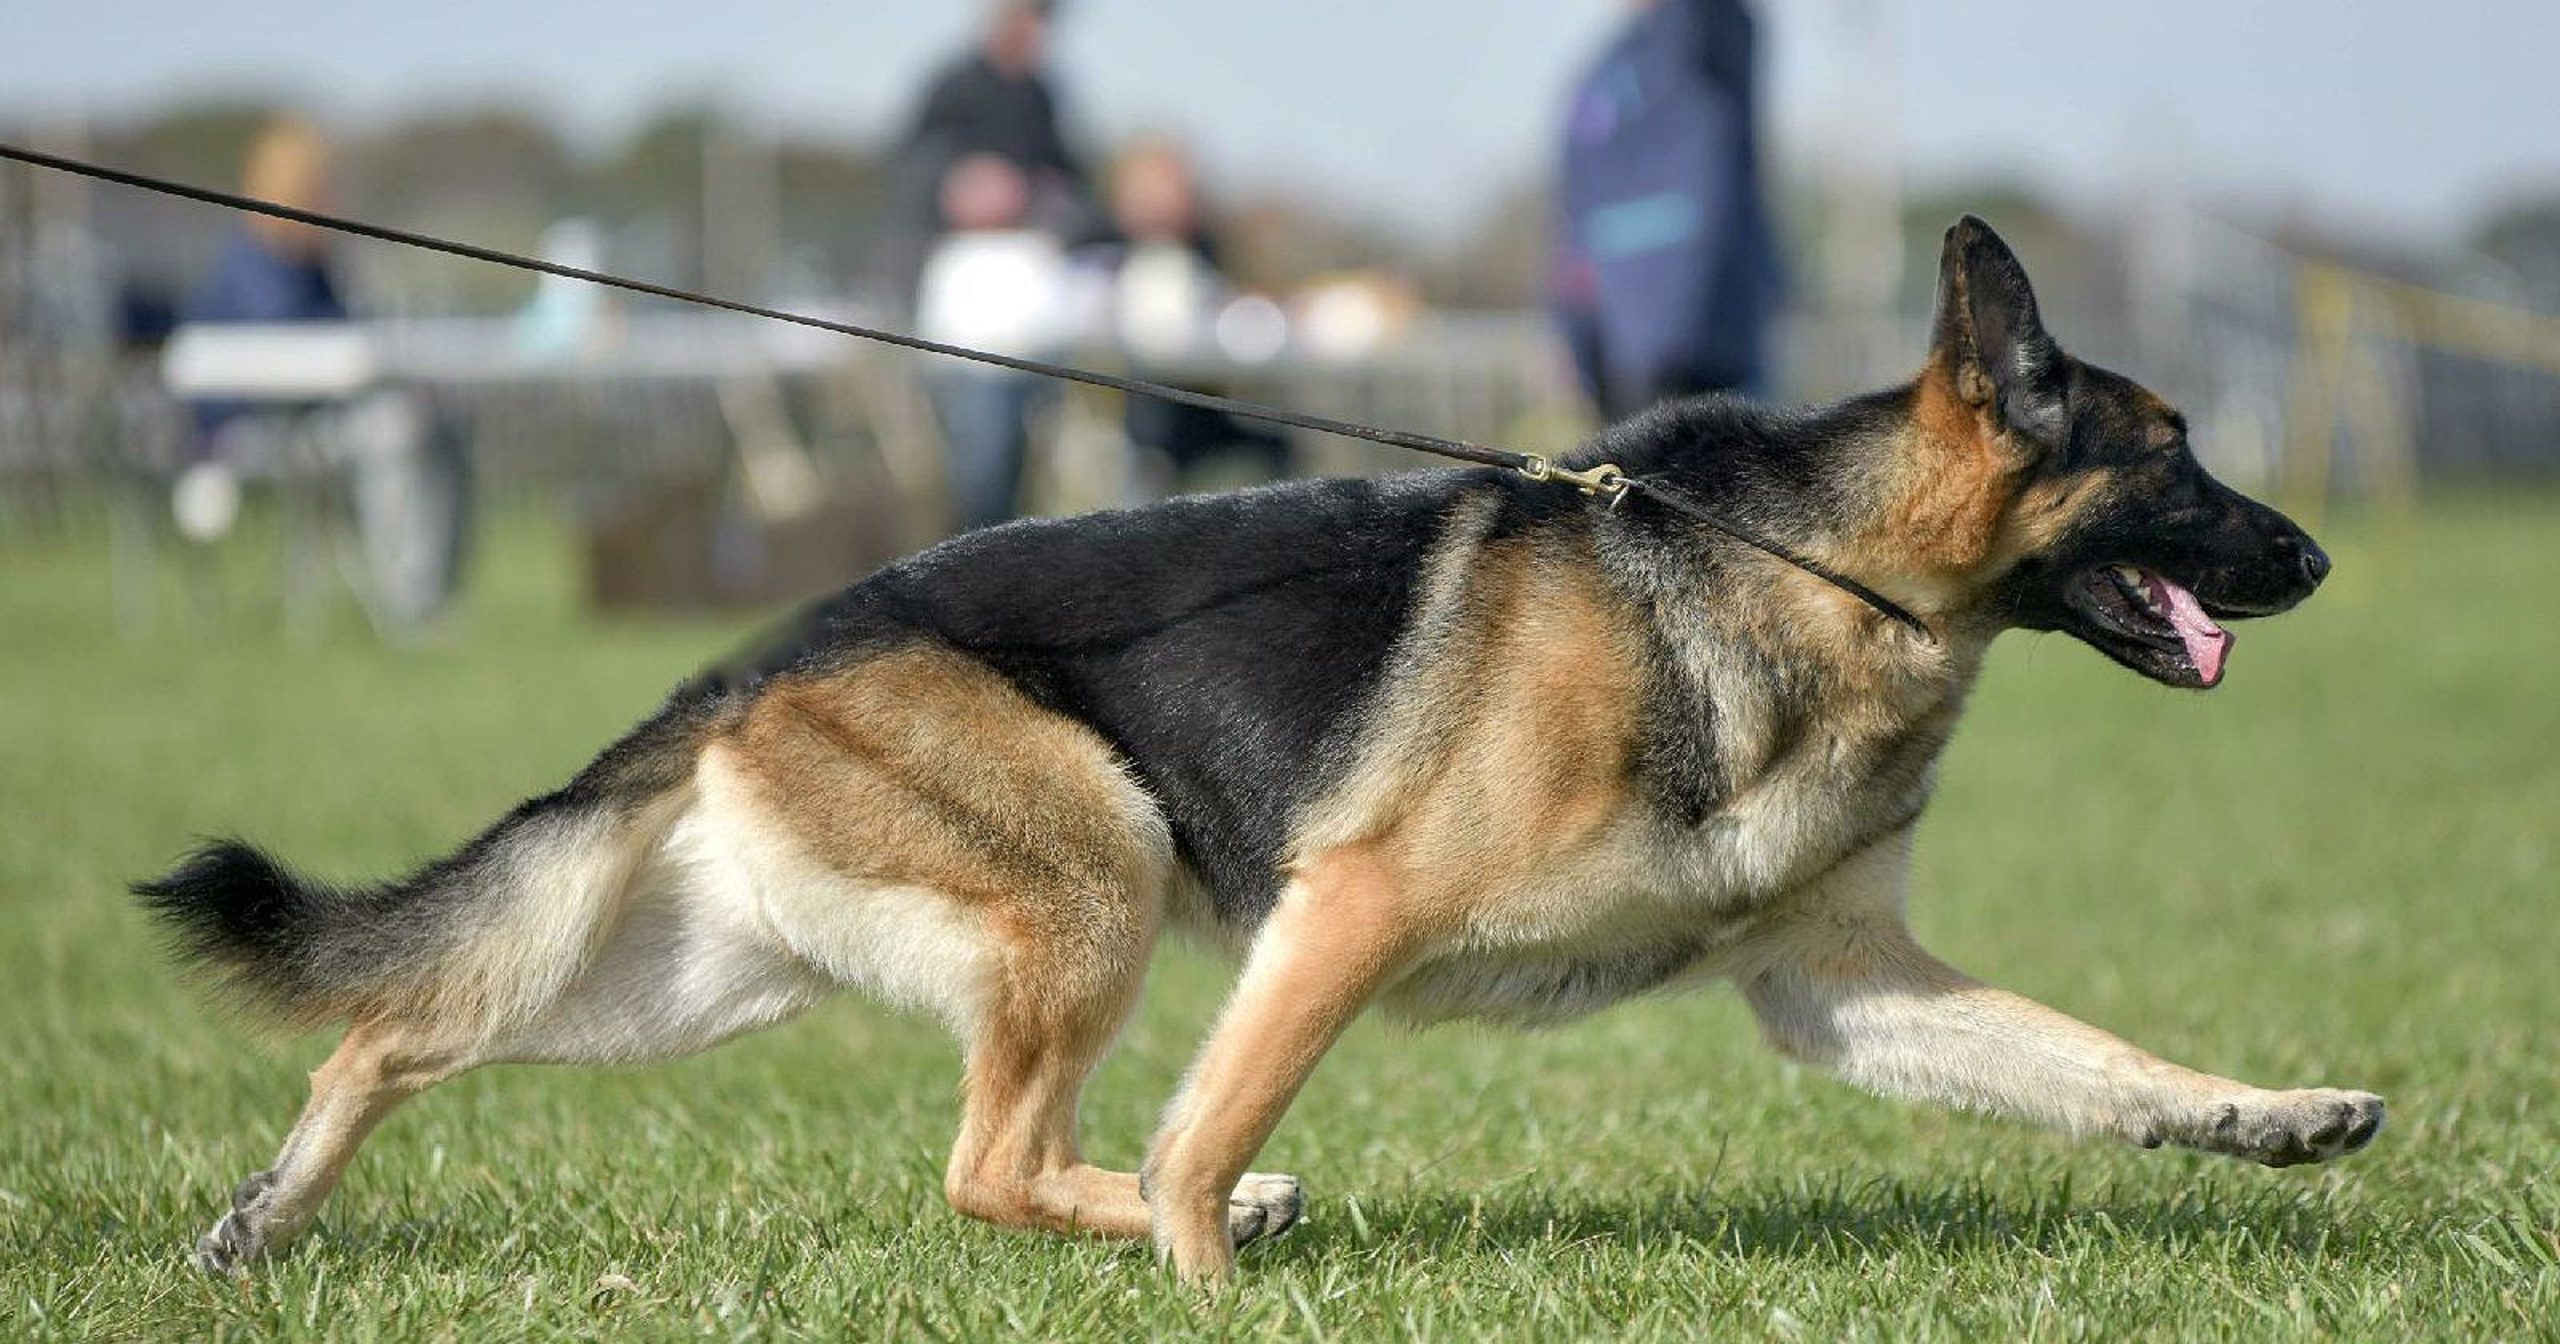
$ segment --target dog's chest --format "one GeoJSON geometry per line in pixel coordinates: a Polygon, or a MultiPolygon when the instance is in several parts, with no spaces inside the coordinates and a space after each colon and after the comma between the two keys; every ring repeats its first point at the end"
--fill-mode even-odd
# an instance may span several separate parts
{"type": "Polygon", "coordinates": [[[1848,751],[1817,743],[1820,749],[1767,771],[1693,823],[1650,803],[1614,820],[1602,841],[1485,892],[1463,932],[1407,975],[1388,998],[1391,1010],[1416,1022],[1472,1017],[1522,1022],[1562,1022],[1678,980],[1712,977],[1721,970],[1719,954],[1752,932],[1774,901],[1828,871],[1848,854],[1908,823],[1926,798],[1929,753],[1848,751]]]}

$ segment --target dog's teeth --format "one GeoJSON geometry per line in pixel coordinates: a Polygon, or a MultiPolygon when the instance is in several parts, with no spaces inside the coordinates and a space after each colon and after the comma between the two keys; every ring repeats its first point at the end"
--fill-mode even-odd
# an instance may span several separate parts
{"type": "Polygon", "coordinates": [[[2121,564],[2113,567],[2114,575],[2130,589],[2137,592],[2145,591],[2140,571],[2130,566],[2121,564]]]}

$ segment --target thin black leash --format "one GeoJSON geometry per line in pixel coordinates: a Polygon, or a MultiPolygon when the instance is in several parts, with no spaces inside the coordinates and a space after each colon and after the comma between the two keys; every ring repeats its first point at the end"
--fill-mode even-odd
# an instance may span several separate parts
{"type": "Polygon", "coordinates": [[[1937,636],[1918,616],[1859,581],[1793,551],[1707,510],[1687,493],[1643,478],[1621,477],[1632,493],[1639,493],[1672,512],[1761,551],[1856,597],[1880,614],[1900,624],[1933,644],[1937,636]]]}
{"type": "Polygon", "coordinates": [[[1928,638],[1935,638],[1920,618],[1866,586],[1726,520],[1676,489],[1605,464],[1582,470],[1568,469],[1546,456],[1490,447],[1460,440],[1333,419],[1123,376],[948,344],[908,334],[742,302],[99,165],[0,142],[0,159],[356,236],[820,330],[899,347],[1132,394],[1266,422],[1389,445],[1512,471],[1533,480],[1567,483],[1613,508],[1630,494],[1644,494],[1675,513],[1738,540],[1849,593],[1888,618],[1928,638]]]}

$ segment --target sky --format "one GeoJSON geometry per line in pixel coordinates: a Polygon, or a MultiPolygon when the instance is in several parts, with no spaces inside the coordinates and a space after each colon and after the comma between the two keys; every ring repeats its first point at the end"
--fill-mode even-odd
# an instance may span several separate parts
{"type": "MultiPolygon", "coordinates": [[[[1774,152],[1801,164],[1868,163],[1919,186],[2009,178],[2048,188],[2087,211],[2166,184],[2227,206],[2314,217],[2346,230],[2451,242],[2484,207],[2529,191],[2560,192],[2560,2],[2442,0],[2423,6],[2341,0],[1762,0],[1774,152]]],[[[186,94],[279,88],[329,114],[370,119],[493,95],[529,104],[599,142],[671,96],[710,95],[762,122],[882,136],[899,122],[924,72],[967,39],[980,6],[970,0],[443,0],[399,6],[375,0],[0,0],[0,116],[115,116],[186,94]]],[[[1068,0],[1058,56],[1072,120],[1096,143],[1141,127],[1181,130],[1227,185],[1319,192],[1425,234],[1459,226],[1495,191],[1543,168],[1562,91],[1622,13],[1614,0],[1068,0]]]]}

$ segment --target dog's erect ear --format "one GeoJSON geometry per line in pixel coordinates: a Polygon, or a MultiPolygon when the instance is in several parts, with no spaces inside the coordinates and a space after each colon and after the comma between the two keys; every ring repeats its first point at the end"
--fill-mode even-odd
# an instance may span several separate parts
{"type": "Polygon", "coordinates": [[[2061,353],[2042,326],[2028,276],[2009,247],[1980,219],[1967,214],[1947,232],[1943,247],[1932,335],[1931,360],[1968,404],[1993,407],[2000,422],[2039,447],[2059,446],[2068,430],[2061,353]]]}

